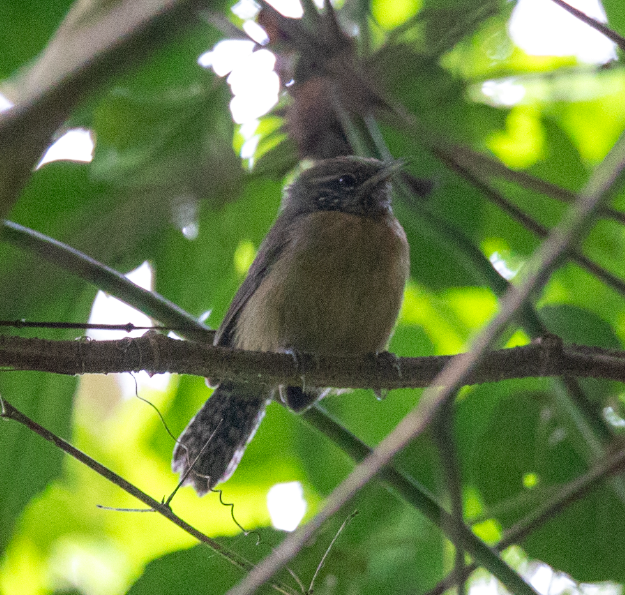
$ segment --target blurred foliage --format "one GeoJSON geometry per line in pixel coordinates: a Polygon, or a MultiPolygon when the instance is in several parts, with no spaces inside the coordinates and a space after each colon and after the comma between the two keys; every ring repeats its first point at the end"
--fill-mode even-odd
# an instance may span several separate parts
{"type": "MultiPolygon", "coordinates": [[[[510,176],[495,178],[478,169],[477,176],[546,228],[556,225],[567,206],[527,187],[512,175],[519,170],[576,192],[625,129],[625,74],[619,61],[602,68],[577,63],[573,57],[530,57],[512,43],[506,28],[514,5],[495,0],[345,1],[337,11],[343,30],[356,37],[326,50],[342,64],[346,49],[356,47],[366,77],[346,78],[339,92],[361,144],[369,153],[407,158],[409,174],[435,182],[430,196],[397,194],[395,209],[411,243],[412,275],[390,351],[409,357],[462,352],[497,310],[497,298],[541,240],[495,205],[466,178],[453,171],[432,152],[433,144],[457,143],[508,165],[510,176]],[[379,90],[391,108],[400,106],[417,120],[414,128],[399,120],[376,94],[379,90]],[[360,116],[365,107],[374,113],[385,150],[360,116]],[[491,90],[522,89],[522,98],[507,104],[491,90]],[[363,93],[350,103],[349,90],[363,93]]],[[[81,105],[66,126],[90,128],[96,141],[92,163],[53,162],[34,172],[10,218],[54,237],[125,273],[147,260],[155,272],[155,290],[197,317],[209,312],[208,323],[216,328],[278,209],[283,187],[301,157],[350,145],[340,134],[328,146],[296,129],[309,118],[301,103],[309,95],[328,100],[316,65],[302,58],[302,47],[280,34],[281,21],[265,16],[282,73],[296,71],[309,86],[281,93],[278,106],[254,126],[234,124],[229,109],[231,94],[226,81],[198,64],[198,58],[243,23],[228,7],[209,5],[183,40],[156,53],[141,68],[116,78],[81,105]]],[[[236,569],[155,514],[102,510],[95,506],[134,508],[137,504],[115,487],[21,427],[6,422],[0,432],[0,593],[11,594],[79,593],[90,594],[224,592],[241,577],[236,569]]],[[[466,517],[490,541],[554,495],[558,488],[586,472],[601,449],[609,450],[622,432],[625,402],[620,384],[600,381],[578,383],[587,408],[570,407],[559,379],[532,379],[465,388],[456,402],[454,424],[466,517]],[[601,415],[609,406],[611,426],[601,415]],[[600,436],[587,432],[604,424],[600,436]]],[[[73,379],[36,373],[0,374],[0,394],[21,410],[155,497],[166,497],[177,484],[169,466],[173,443],[155,412],[137,398],[123,398],[113,377],[73,379]]],[[[215,493],[200,499],[187,487],[178,493],[171,506],[188,522],[254,561],[266,556],[285,534],[271,527],[265,496],[279,482],[300,481],[311,516],[354,465],[342,451],[291,413],[273,405],[234,476],[222,488],[238,522],[263,536],[243,535],[215,493]]],[[[307,587],[338,526],[356,509],[359,513],[342,532],[317,580],[316,593],[424,593],[452,569],[453,549],[436,528],[394,494],[372,483],[298,556],[292,569],[307,587]]],[[[532,533],[511,556],[527,568],[527,558],[539,560],[581,582],[625,582],[625,498],[619,480],[606,482],[532,533]]],[[[625,341],[625,296],[576,264],[566,264],[554,273],[530,312],[508,331],[502,344],[516,345],[530,339],[538,324],[569,342],[619,349],[625,341]]],[[[0,246],[0,319],[86,321],[96,288],[3,242],[0,246]]],[[[0,77],[8,87],[42,50],[69,8],[69,2],[9,2],[0,5],[0,77]]],[[[419,400],[420,390],[400,390],[377,403],[369,390],[329,398],[324,406],[362,441],[375,446],[419,400]]],[[[163,392],[139,383],[139,395],[157,406],[176,436],[210,393],[202,378],[173,377],[163,392]]],[[[583,253],[617,277],[625,280],[625,236],[621,223],[602,218],[583,241],[583,253]]],[[[438,452],[429,436],[422,436],[397,456],[397,464],[445,503],[447,493],[438,452]]],[[[610,27],[625,34],[622,2],[605,0],[610,27]]],[[[50,338],[76,337],[75,333],[39,331],[50,338]]],[[[624,192],[615,197],[614,208],[625,208],[624,192]]]]}

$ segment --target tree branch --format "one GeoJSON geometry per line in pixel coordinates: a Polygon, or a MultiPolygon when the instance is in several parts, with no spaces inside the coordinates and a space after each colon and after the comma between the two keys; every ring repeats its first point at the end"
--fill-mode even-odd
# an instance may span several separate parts
{"type": "MultiPolygon", "coordinates": [[[[253,564],[235,552],[225,547],[215,540],[207,536],[187,523],[173,512],[169,505],[154,499],[123,478],[56,435],[26,416],[4,399],[0,399],[0,419],[8,419],[16,421],[50,442],[66,453],[87,466],[148,506],[149,508],[165,517],[180,528],[206,545],[244,572],[249,572],[254,566],[253,564]]],[[[267,583],[277,591],[286,595],[294,595],[294,590],[279,582],[275,581],[267,583]]]]}
{"type": "Polygon", "coordinates": [[[120,72],[139,63],[159,47],[170,41],[182,30],[197,22],[196,14],[200,3],[195,0],[119,0],[94,7],[89,3],[76,3],[45,52],[19,82],[21,94],[16,105],[0,117],[0,209],[0,214],[5,215],[11,208],[32,171],[33,166],[47,145],[52,134],[67,118],[71,112],[88,94],[120,72]]]}
{"type": "Polygon", "coordinates": [[[618,46],[621,50],[625,50],[625,39],[620,35],[597,20],[587,15],[583,12],[572,6],[562,0],[551,0],[556,4],[580,20],[604,35],[618,46]]]}
{"type": "MultiPolygon", "coordinates": [[[[137,372],[143,370],[153,374],[168,372],[215,378],[231,378],[268,385],[284,384],[378,389],[426,388],[455,356],[397,357],[387,353],[354,357],[339,357],[245,351],[170,338],[155,332],[149,332],[141,337],[107,341],[81,339],[73,341],[58,341],[10,336],[0,336],[0,368],[68,374],[137,372]]],[[[465,379],[467,385],[530,377],[570,376],[607,379],[625,382],[625,352],[580,345],[563,346],[558,337],[549,337],[526,346],[489,352],[465,379]]]]}
{"type": "Polygon", "coordinates": [[[97,288],[110,294],[166,325],[188,329],[179,333],[187,338],[200,341],[212,342],[213,332],[178,306],[157,293],[138,286],[122,274],[64,243],[36,231],[13,222],[4,220],[0,222],[0,239],[5,241],[21,249],[26,250],[66,270],[84,280],[94,284],[97,288]]]}

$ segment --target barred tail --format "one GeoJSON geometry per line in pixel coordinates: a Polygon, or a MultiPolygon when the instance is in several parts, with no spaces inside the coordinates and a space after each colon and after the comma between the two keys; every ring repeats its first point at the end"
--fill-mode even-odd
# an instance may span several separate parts
{"type": "Polygon", "coordinates": [[[203,495],[217,484],[226,480],[232,475],[240,461],[247,445],[254,435],[264,415],[269,396],[257,390],[253,397],[249,397],[250,387],[230,382],[222,382],[190,422],[181,435],[173,452],[172,469],[183,476],[192,467],[184,483],[193,485],[198,495],[203,495]]]}

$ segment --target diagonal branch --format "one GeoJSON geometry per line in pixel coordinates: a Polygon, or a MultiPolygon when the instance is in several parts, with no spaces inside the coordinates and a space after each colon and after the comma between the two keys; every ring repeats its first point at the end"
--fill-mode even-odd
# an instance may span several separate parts
{"type": "MultiPolygon", "coordinates": [[[[528,215],[485,182],[479,176],[457,161],[443,150],[435,149],[434,153],[449,167],[467,180],[483,193],[485,197],[495,204],[512,218],[542,240],[548,236],[549,230],[528,215]]],[[[573,248],[568,251],[569,258],[578,265],[601,280],[614,290],[625,296],[625,282],[602,267],[583,254],[580,250],[573,248]]]]}
{"type": "Polygon", "coordinates": [[[602,23],[586,14],[578,9],[561,0],[551,0],[556,4],[583,22],[604,35],[618,46],[621,50],[625,50],[625,39],[620,35],[602,23]]]}
{"type": "Polygon", "coordinates": [[[5,219],[0,226],[0,239],[22,249],[27,250],[93,284],[99,289],[112,295],[167,325],[187,329],[179,334],[195,340],[212,342],[212,331],[176,305],[157,293],[146,290],[135,284],[122,274],[64,243],[31,229],[5,219]]]}
{"type": "MultiPolygon", "coordinates": [[[[559,265],[570,247],[576,245],[591,223],[598,209],[610,196],[620,182],[625,164],[625,137],[621,137],[606,159],[597,167],[589,182],[572,209],[541,246],[529,262],[524,282],[518,287],[511,288],[502,299],[500,312],[475,342],[473,352],[456,358],[445,367],[433,384],[446,386],[442,391],[427,389],[416,408],[411,411],[362,463],[333,491],[322,511],[305,526],[287,537],[275,551],[255,568],[229,595],[246,595],[252,593],[292,559],[321,526],[384,468],[399,451],[426,429],[447,397],[459,388],[522,306],[546,283],[550,275],[559,265]]],[[[504,564],[505,568],[497,567],[496,575],[509,590],[519,594],[536,593],[520,576],[504,564]]],[[[493,562],[502,560],[493,554],[485,560],[477,560],[492,572],[493,562]]]]}
{"type": "Polygon", "coordinates": [[[177,33],[197,22],[196,13],[199,0],[119,0],[95,8],[89,3],[77,2],[42,56],[20,81],[22,94],[15,106],[0,116],[0,216],[6,215],[17,198],[35,163],[49,142],[52,135],[70,115],[73,109],[95,89],[110,80],[115,75],[139,63],[159,47],[173,39],[177,33]]]}
{"type": "MultiPolygon", "coordinates": [[[[206,545],[244,572],[249,572],[254,566],[253,564],[235,552],[225,547],[215,540],[202,533],[176,515],[167,504],[157,501],[120,476],[26,416],[4,399],[0,399],[0,419],[13,420],[23,425],[40,436],[52,443],[66,453],[87,466],[166,518],[202,543],[206,545]]],[[[294,590],[278,582],[274,582],[270,585],[277,591],[286,595],[294,595],[294,590]]]]}

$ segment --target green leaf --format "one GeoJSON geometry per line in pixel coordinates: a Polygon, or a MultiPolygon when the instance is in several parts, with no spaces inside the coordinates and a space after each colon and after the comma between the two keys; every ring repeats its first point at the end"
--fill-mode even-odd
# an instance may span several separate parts
{"type": "Polygon", "coordinates": [[[560,336],[565,343],[573,343],[598,346],[610,349],[621,349],[621,344],[612,327],[608,322],[592,312],[569,304],[560,304],[562,305],[545,306],[539,310],[540,315],[547,325],[550,331],[560,336]]]}
{"type": "MultiPolygon", "coordinates": [[[[315,591],[320,591],[326,585],[333,584],[332,591],[338,595],[353,593],[356,588],[359,593],[374,595],[385,589],[396,590],[407,584],[421,591],[431,587],[441,575],[442,542],[428,523],[417,517],[382,489],[367,490],[366,502],[356,502],[349,512],[338,515],[338,519],[325,528],[316,540],[305,548],[290,567],[307,588],[331,541],[348,515],[356,509],[359,513],[347,524],[330,551],[317,579],[315,591]]],[[[167,555],[150,563],[141,577],[129,591],[129,595],[152,593],[156,590],[174,595],[209,589],[213,593],[224,592],[243,578],[242,573],[220,557],[212,554],[206,547],[197,547],[167,555]]],[[[255,561],[267,555],[282,539],[284,534],[275,530],[261,529],[261,544],[256,545],[256,536],[241,536],[221,540],[224,545],[255,561]]],[[[284,570],[279,578],[296,589],[294,581],[284,570]]]]}
{"type": "MultiPolygon", "coordinates": [[[[6,488],[0,494],[0,549],[4,550],[8,543],[14,526],[24,507],[37,494],[53,479],[60,475],[63,457],[61,451],[25,427],[14,422],[4,420],[0,425],[0,481],[6,488]]],[[[69,439],[71,434],[72,405],[77,378],[30,372],[5,372],[0,377],[0,395],[34,421],[62,438],[69,439]]],[[[77,321],[86,319],[94,295],[94,291],[84,291],[80,283],[74,282],[65,285],[66,296],[40,294],[38,301],[31,295],[22,308],[10,307],[7,303],[0,313],[3,319],[58,320],[77,321]]],[[[49,338],[66,339],[75,338],[75,332],[56,331],[48,333],[49,338]]]]}
{"type": "Polygon", "coordinates": [[[625,529],[625,517],[622,504],[608,485],[604,484],[587,495],[583,500],[574,503],[554,519],[549,521],[524,541],[523,546],[527,553],[567,573],[578,582],[625,581],[625,573],[622,562],[625,551],[622,536],[625,529]]]}
{"type": "MultiPolygon", "coordinates": [[[[560,486],[584,473],[586,466],[571,445],[543,392],[531,391],[506,393],[503,383],[495,388],[481,387],[468,392],[458,406],[456,417],[459,450],[463,459],[463,476],[478,489],[484,504],[484,516],[497,520],[505,530],[529,513],[534,506],[551,498],[560,486]],[[533,482],[525,481],[531,475],[533,482]]],[[[608,580],[621,581],[625,578],[621,562],[625,548],[618,539],[625,527],[625,514],[622,506],[608,485],[604,484],[533,532],[522,544],[527,553],[583,582],[608,580]]]]}
{"type": "MultiPolygon", "coordinates": [[[[25,427],[14,422],[4,421],[0,435],[0,481],[5,487],[0,495],[0,550],[4,550],[12,535],[13,528],[24,506],[52,480],[61,473],[63,456],[61,452],[25,427]]],[[[0,391],[3,397],[25,414],[57,435],[67,439],[70,434],[71,406],[76,383],[75,378],[38,373],[22,373],[18,374],[3,374],[0,380],[0,391]]]]}
{"type": "Polygon", "coordinates": [[[198,236],[193,240],[186,239],[178,230],[171,229],[160,238],[152,253],[152,257],[157,271],[156,280],[156,290],[196,316],[211,310],[208,324],[217,328],[230,302],[243,279],[243,275],[235,269],[235,252],[242,243],[250,242],[257,249],[276,216],[281,198],[281,184],[273,181],[249,179],[245,185],[241,194],[232,194],[229,203],[216,210],[204,205],[197,220],[198,236]]]}
{"type": "MultiPolygon", "coordinates": [[[[200,592],[207,589],[211,592],[218,593],[224,592],[242,578],[242,572],[203,546],[197,546],[190,549],[177,551],[150,562],[142,576],[128,592],[128,595],[145,595],[157,592],[165,592],[172,595],[194,593],[200,592]]],[[[255,535],[243,539],[237,538],[233,540],[237,550],[251,541],[255,541],[255,535]]]]}
{"type": "Polygon", "coordinates": [[[621,35],[625,35],[625,20],[622,9],[622,5],[616,0],[605,0],[602,4],[608,16],[608,26],[621,35]]]}

